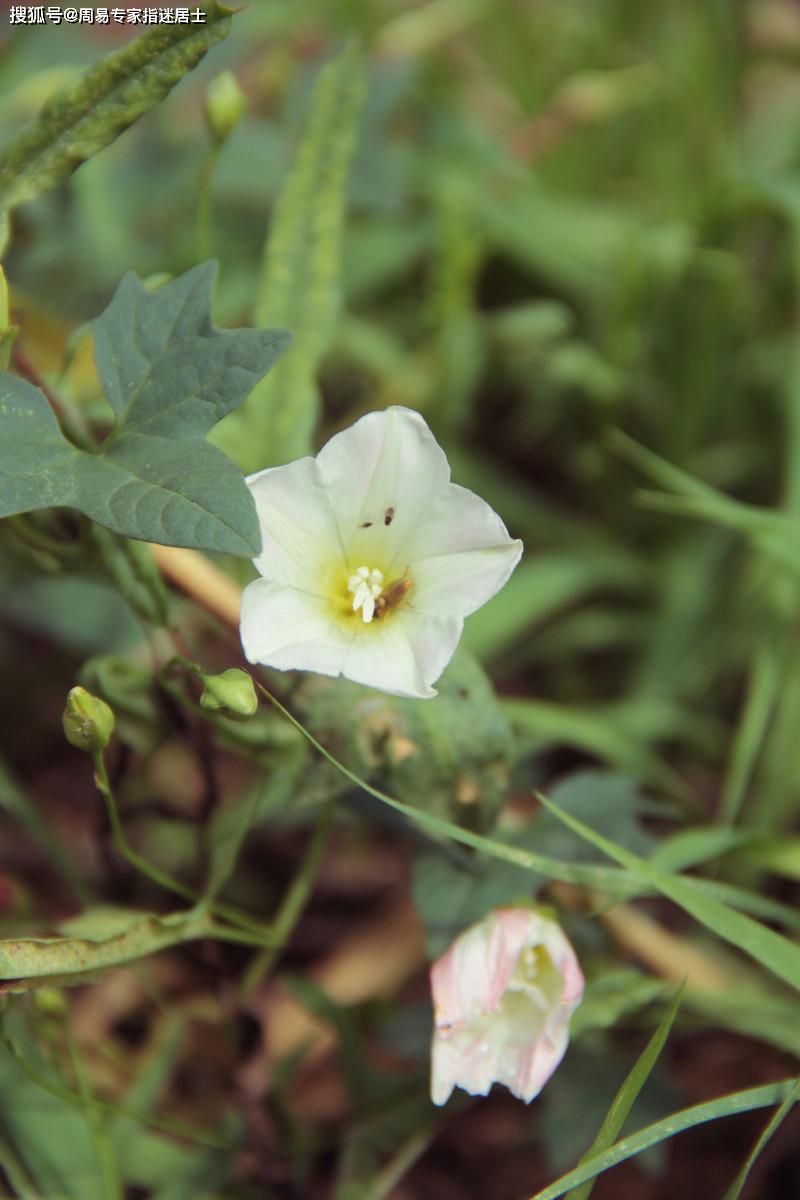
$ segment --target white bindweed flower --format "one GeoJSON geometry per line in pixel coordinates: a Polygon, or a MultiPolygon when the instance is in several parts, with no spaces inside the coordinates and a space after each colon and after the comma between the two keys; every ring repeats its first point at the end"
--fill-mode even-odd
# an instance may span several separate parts
{"type": "Polygon", "coordinates": [[[434,1104],[444,1105],[456,1085],[472,1094],[487,1095],[494,1081],[503,1084],[527,1103],[536,1096],[559,1064],[567,1048],[569,1019],[583,995],[583,977],[573,950],[557,922],[533,908],[499,908],[461,934],[431,968],[435,1028],[432,1047],[431,1093],[434,1104]]]}
{"type": "Polygon", "coordinates": [[[299,669],[337,676],[402,696],[428,698],[458,644],[465,618],[501,589],[522,555],[522,542],[511,539],[501,519],[488,504],[467,489],[451,483],[447,460],[422,417],[408,408],[396,407],[367,415],[329,441],[317,455],[252,475],[247,480],[255,501],[262,534],[262,553],[253,561],[261,576],[245,588],[241,617],[242,642],[248,660],[281,669],[299,669]]]}

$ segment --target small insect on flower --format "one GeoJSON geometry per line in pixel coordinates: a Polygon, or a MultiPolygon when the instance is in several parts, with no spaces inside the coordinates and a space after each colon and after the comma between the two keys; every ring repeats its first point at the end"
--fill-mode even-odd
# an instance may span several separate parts
{"type": "Polygon", "coordinates": [[[376,616],[381,616],[400,603],[412,587],[411,579],[407,578],[399,578],[388,584],[378,597],[376,601],[376,616]]]}
{"type": "Polygon", "coordinates": [[[583,977],[572,947],[555,920],[531,907],[499,908],[461,934],[431,968],[435,1026],[432,1047],[431,1093],[434,1104],[444,1105],[456,1085],[472,1094],[487,1095],[494,1081],[503,1084],[527,1103],[536,1096],[557,1067],[567,1048],[569,1019],[583,997],[583,977]]]}
{"type": "Polygon", "coordinates": [[[262,535],[262,553],[253,561],[261,577],[244,590],[241,620],[242,641],[248,660],[283,669],[303,669],[348,679],[398,695],[427,699],[437,694],[432,686],[448,663],[461,636],[464,618],[492,597],[504,584],[520,559],[522,543],[510,537],[500,517],[479,496],[451,482],[448,461],[419,413],[395,406],[360,418],[351,428],[333,437],[316,456],[255,474],[246,480],[254,498],[262,535]]]}

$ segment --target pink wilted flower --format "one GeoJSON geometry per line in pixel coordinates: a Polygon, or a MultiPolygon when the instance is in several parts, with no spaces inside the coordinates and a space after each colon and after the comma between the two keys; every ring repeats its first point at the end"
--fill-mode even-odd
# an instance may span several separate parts
{"type": "Polygon", "coordinates": [[[538,1094],[563,1057],[567,1046],[569,1020],[583,996],[583,976],[571,945],[556,921],[531,907],[499,908],[461,934],[431,968],[435,1026],[432,1047],[431,1093],[434,1104],[444,1105],[456,1085],[473,1094],[487,1095],[494,1081],[503,1084],[527,1103],[538,1094]]]}

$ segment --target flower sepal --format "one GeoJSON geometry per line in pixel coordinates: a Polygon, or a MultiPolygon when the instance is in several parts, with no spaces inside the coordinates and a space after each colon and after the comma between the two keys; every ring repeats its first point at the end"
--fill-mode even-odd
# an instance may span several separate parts
{"type": "Polygon", "coordinates": [[[247,720],[254,715],[258,707],[258,699],[251,676],[245,671],[239,668],[230,668],[217,675],[203,674],[203,688],[199,703],[206,711],[219,712],[235,720],[247,720]]]}

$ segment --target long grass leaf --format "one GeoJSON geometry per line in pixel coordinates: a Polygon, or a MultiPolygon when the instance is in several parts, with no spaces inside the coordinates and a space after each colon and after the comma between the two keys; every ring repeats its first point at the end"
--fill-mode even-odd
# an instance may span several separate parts
{"type": "Polygon", "coordinates": [[[626,868],[642,886],[651,888],[672,900],[707,928],[742,950],[792,986],[800,990],[800,947],[765,926],[738,912],[696,887],[694,881],[663,871],[599,834],[573,816],[560,809],[541,795],[540,800],[549,811],[580,836],[626,868]]]}
{"type": "MultiPolygon", "coordinates": [[[[683,989],[682,985],[677,991],[663,1019],[621,1086],[610,1107],[596,1138],[588,1152],[580,1159],[582,1163],[611,1147],[622,1128],[642,1088],[649,1077],[662,1051],[680,1006],[683,989]]],[[[594,1185],[593,1179],[575,1187],[569,1194],[566,1200],[588,1200],[594,1185]]]]}
{"type": "Polygon", "coordinates": [[[535,1195],[529,1200],[557,1200],[571,1189],[596,1177],[607,1170],[653,1146],[686,1130],[711,1121],[781,1103],[791,1094],[796,1086],[795,1078],[791,1078],[780,1082],[744,1090],[680,1110],[624,1139],[602,1153],[587,1160],[535,1195]]]}

